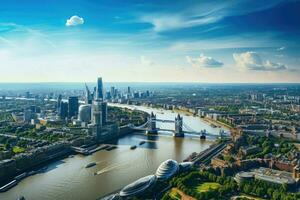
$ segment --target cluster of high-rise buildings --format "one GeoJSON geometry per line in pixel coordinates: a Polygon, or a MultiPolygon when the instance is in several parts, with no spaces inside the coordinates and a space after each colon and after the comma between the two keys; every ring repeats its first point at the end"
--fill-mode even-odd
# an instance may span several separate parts
{"type": "Polygon", "coordinates": [[[73,124],[80,125],[83,127],[87,127],[98,140],[103,140],[108,139],[113,136],[112,133],[117,134],[117,124],[110,122],[110,124],[107,120],[107,103],[104,99],[103,86],[102,78],[100,76],[97,81],[97,84],[92,93],[86,84],[86,88],[84,104],[79,105],[78,97],[74,96],[70,96],[67,102],[63,102],[61,95],[58,97],[57,104],[58,113],[61,119],[73,120],[73,124]]]}

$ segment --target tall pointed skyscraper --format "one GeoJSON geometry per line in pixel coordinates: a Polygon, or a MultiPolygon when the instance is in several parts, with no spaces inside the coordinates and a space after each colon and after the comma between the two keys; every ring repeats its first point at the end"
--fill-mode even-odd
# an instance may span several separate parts
{"type": "Polygon", "coordinates": [[[97,81],[96,95],[95,99],[99,100],[102,99],[103,101],[103,86],[102,79],[100,76],[97,81]]]}
{"type": "Polygon", "coordinates": [[[86,83],[85,85],[86,89],[85,104],[92,104],[92,95],[86,83]]]}

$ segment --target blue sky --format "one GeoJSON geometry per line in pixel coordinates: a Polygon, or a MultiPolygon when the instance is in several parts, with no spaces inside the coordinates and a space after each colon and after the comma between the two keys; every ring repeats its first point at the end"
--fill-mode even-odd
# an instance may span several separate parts
{"type": "Polygon", "coordinates": [[[96,76],[102,76],[105,81],[162,82],[212,82],[216,83],[229,82],[300,82],[300,1],[276,0],[252,1],[254,0],[224,1],[201,0],[193,1],[180,1],[154,0],[150,1],[136,0],[129,1],[119,0],[10,0],[0,5],[0,82],[63,82],[94,81],[96,76]]]}

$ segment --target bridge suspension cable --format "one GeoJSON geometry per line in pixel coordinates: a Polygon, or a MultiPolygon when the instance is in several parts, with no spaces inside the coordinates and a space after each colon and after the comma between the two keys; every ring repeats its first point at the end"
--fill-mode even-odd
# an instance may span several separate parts
{"type": "Polygon", "coordinates": [[[191,132],[199,134],[201,133],[198,131],[196,131],[189,127],[187,124],[183,123],[182,125],[182,129],[184,128],[189,132],[191,132]]]}
{"type": "Polygon", "coordinates": [[[132,125],[133,128],[137,129],[141,129],[146,128],[149,123],[149,121],[148,119],[145,123],[139,126],[136,126],[132,125]]]}

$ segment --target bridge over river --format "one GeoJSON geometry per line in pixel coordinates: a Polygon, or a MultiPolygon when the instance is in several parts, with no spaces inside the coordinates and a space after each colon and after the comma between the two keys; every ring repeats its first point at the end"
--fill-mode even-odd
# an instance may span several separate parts
{"type": "Polygon", "coordinates": [[[176,116],[174,120],[164,119],[158,119],[155,114],[152,111],[147,121],[143,124],[139,126],[135,126],[132,124],[129,125],[129,127],[135,130],[144,131],[148,134],[156,134],[160,131],[163,131],[172,132],[174,137],[182,137],[185,135],[193,135],[198,136],[202,139],[206,139],[207,136],[213,138],[219,138],[228,137],[223,130],[220,130],[219,134],[218,135],[209,133],[204,129],[199,131],[194,130],[188,126],[188,125],[183,122],[183,117],[179,114],[176,116]],[[162,128],[157,126],[157,121],[161,124],[168,123],[174,124],[174,129],[162,128]]]}

